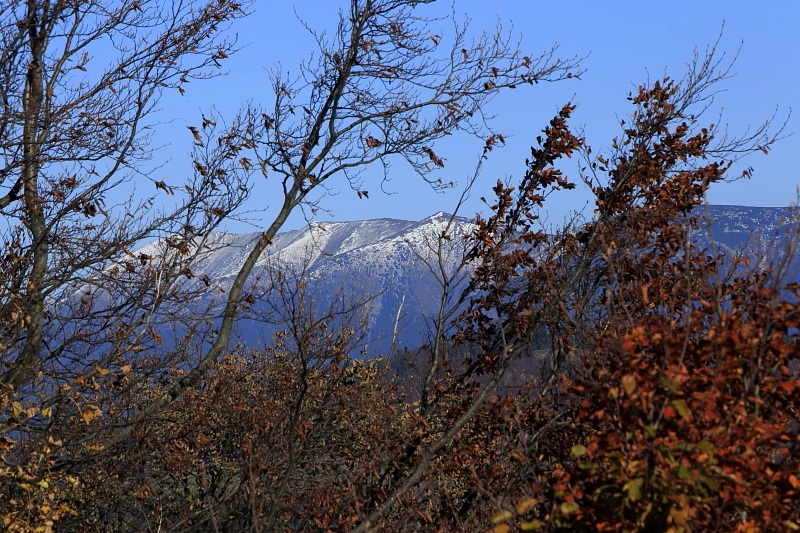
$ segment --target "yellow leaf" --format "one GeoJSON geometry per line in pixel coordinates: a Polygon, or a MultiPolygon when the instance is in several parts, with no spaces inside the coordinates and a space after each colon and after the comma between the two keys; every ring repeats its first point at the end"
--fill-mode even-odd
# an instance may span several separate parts
{"type": "Polygon", "coordinates": [[[96,406],[90,405],[88,410],[83,412],[82,411],[81,415],[85,423],[89,423],[96,418],[98,418],[103,412],[96,406]]]}
{"type": "Polygon", "coordinates": [[[538,500],[534,498],[529,497],[524,499],[517,505],[516,509],[517,515],[522,515],[538,504],[538,500]]]}
{"type": "Polygon", "coordinates": [[[535,531],[541,529],[545,525],[543,521],[535,520],[530,522],[525,522],[520,525],[520,529],[524,531],[535,531]]]}
{"type": "Polygon", "coordinates": [[[502,510],[495,514],[492,518],[492,523],[499,524],[513,517],[513,515],[510,511],[506,510],[502,510]]]}
{"type": "Polygon", "coordinates": [[[505,524],[501,524],[496,526],[495,526],[494,530],[493,528],[494,533],[508,533],[511,529],[510,525],[505,524]]]}
{"type": "Polygon", "coordinates": [[[566,514],[570,514],[578,510],[580,507],[578,503],[574,501],[566,502],[561,504],[560,508],[562,513],[566,514]]]}
{"type": "Polygon", "coordinates": [[[571,452],[575,457],[579,457],[586,454],[588,450],[585,446],[578,444],[576,445],[575,445],[571,448],[571,452]]]}

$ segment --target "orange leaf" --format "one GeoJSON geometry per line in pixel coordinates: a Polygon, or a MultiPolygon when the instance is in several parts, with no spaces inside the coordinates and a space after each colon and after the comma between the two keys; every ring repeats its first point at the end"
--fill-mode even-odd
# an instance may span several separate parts
{"type": "Polygon", "coordinates": [[[631,375],[627,375],[622,377],[621,382],[622,386],[626,393],[630,396],[635,392],[637,385],[635,377],[631,375]]]}

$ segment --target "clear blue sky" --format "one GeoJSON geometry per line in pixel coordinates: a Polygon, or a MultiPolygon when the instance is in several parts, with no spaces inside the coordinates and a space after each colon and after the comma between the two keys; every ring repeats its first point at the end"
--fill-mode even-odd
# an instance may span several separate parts
{"type": "MultiPolygon", "coordinates": [[[[800,130],[800,3],[795,0],[755,2],[738,0],[718,1],[589,1],[455,0],[455,13],[472,17],[472,31],[491,30],[499,20],[522,36],[522,48],[535,54],[560,41],[562,56],[590,54],[583,64],[587,71],[582,79],[523,88],[498,94],[489,111],[497,115],[495,126],[508,137],[508,146],[493,153],[472,200],[461,213],[470,217],[483,206],[476,198],[487,193],[497,178],[521,177],[531,144],[552,115],[569,99],[579,104],[573,124],[582,126],[595,152],[607,146],[619,130],[617,119],[630,112],[626,95],[648,76],[683,75],[694,50],[715,41],[724,23],[721,48],[733,55],[742,44],[734,76],[721,87],[727,91],[717,97],[715,108],[724,107],[724,118],[734,134],[761,123],[777,109],[781,119],[794,108],[786,133],[800,130]]],[[[292,10],[316,29],[335,29],[338,6],[346,7],[345,1],[319,0],[270,2],[258,0],[251,16],[236,23],[233,28],[244,48],[224,64],[230,74],[210,81],[190,83],[184,96],[170,95],[163,101],[163,119],[174,121],[159,141],[171,143],[161,154],[173,157],[172,163],[160,171],[168,183],[180,182],[180,173],[188,170],[185,154],[191,148],[191,137],[185,125],[198,125],[201,111],[213,105],[230,115],[247,99],[270,105],[266,69],[279,62],[291,72],[297,72],[296,65],[314,50],[314,45],[292,10]]],[[[418,220],[441,210],[450,211],[458,192],[434,193],[409,169],[396,162],[387,189],[397,194],[380,194],[381,168],[366,174],[370,199],[361,199],[342,182],[333,185],[340,193],[323,201],[335,217],[320,220],[351,220],[384,217],[418,220]]],[[[800,133],[780,142],[768,156],[759,153],[744,160],[738,168],[755,167],[752,180],[718,185],[709,194],[710,203],[782,207],[796,200],[800,176],[795,161],[800,153],[800,133]]],[[[447,162],[441,174],[445,181],[464,181],[475,163],[480,144],[462,136],[436,150],[447,162]]],[[[558,196],[548,209],[551,222],[558,222],[572,210],[582,209],[590,197],[586,192],[558,196]]],[[[255,216],[267,222],[280,200],[268,186],[258,184],[248,207],[267,210],[255,216]]],[[[304,224],[303,218],[295,215],[284,229],[296,229],[304,224]]],[[[232,223],[227,229],[241,233],[253,229],[232,223]]],[[[443,1],[433,8],[447,14],[451,4],[443,1]]],[[[450,28],[442,22],[443,33],[450,28]]]]}

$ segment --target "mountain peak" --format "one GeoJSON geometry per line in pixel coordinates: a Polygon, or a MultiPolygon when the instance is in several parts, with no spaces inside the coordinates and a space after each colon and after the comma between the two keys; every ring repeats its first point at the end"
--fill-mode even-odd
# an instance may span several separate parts
{"type": "Polygon", "coordinates": [[[425,218],[420,222],[426,222],[424,221],[432,220],[449,219],[452,215],[443,211],[440,211],[436,213],[435,214],[425,218]]]}

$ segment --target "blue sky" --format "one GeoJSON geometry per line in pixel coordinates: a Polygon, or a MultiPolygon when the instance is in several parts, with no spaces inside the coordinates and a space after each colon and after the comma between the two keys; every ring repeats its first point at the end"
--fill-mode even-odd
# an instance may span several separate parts
{"type": "MultiPolygon", "coordinates": [[[[488,111],[498,116],[494,124],[508,139],[507,147],[494,152],[463,215],[471,216],[483,206],[476,198],[489,193],[495,180],[522,176],[531,144],[552,115],[568,100],[579,104],[572,124],[584,127],[587,140],[598,153],[619,133],[618,118],[630,112],[626,95],[648,76],[682,75],[695,47],[702,49],[716,40],[725,23],[720,48],[733,56],[742,45],[732,79],[725,82],[707,119],[712,122],[719,107],[733,134],[758,125],[777,110],[780,121],[794,108],[786,130],[789,134],[800,127],[800,1],[674,1],[670,2],[586,1],[455,0],[456,16],[470,15],[472,31],[491,30],[498,20],[522,36],[522,49],[536,53],[559,41],[563,56],[587,55],[583,79],[521,88],[499,93],[488,111]]],[[[168,95],[163,101],[162,119],[172,121],[156,142],[169,143],[160,153],[173,159],[161,172],[169,184],[179,182],[181,172],[187,172],[191,137],[185,126],[199,124],[200,113],[213,105],[230,116],[247,100],[270,105],[266,69],[279,62],[290,72],[314,50],[314,44],[292,10],[315,29],[335,29],[338,8],[346,2],[311,0],[294,3],[257,0],[251,16],[233,25],[243,49],[224,64],[230,74],[208,81],[191,83],[184,96],[168,95]]],[[[369,199],[361,199],[342,182],[333,185],[340,193],[325,199],[322,206],[331,210],[333,217],[323,216],[320,220],[352,220],[384,217],[419,220],[440,210],[451,211],[459,190],[442,194],[432,191],[411,170],[397,163],[385,188],[394,194],[380,194],[381,168],[365,174],[369,199]]],[[[711,190],[708,200],[714,204],[785,206],[796,200],[800,174],[794,161],[800,152],[800,135],[796,134],[778,143],[768,156],[759,153],[744,160],[732,173],[752,165],[756,172],[751,180],[720,184],[711,190]]],[[[474,166],[481,143],[462,136],[442,145],[436,152],[447,161],[441,175],[444,181],[464,182],[474,166]]],[[[254,227],[231,223],[226,229],[238,232],[251,231],[270,220],[280,201],[268,184],[257,183],[248,208],[253,209],[254,227]]],[[[585,191],[556,196],[547,208],[550,222],[557,223],[574,210],[583,210],[591,196],[585,191]]],[[[293,216],[284,229],[296,229],[305,223],[302,216],[293,216]]],[[[450,2],[439,2],[427,11],[449,13],[450,2]]],[[[449,28],[441,22],[441,32],[449,28]]]]}

